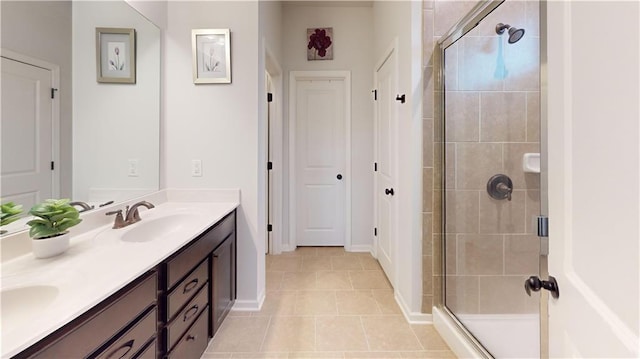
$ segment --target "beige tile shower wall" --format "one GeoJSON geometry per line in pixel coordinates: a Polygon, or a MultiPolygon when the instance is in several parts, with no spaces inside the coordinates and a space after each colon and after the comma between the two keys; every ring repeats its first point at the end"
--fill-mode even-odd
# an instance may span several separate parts
{"type": "Polygon", "coordinates": [[[423,312],[429,313],[444,279],[447,285],[446,305],[456,313],[520,313],[537,311],[537,301],[524,296],[522,284],[525,278],[538,272],[538,242],[531,219],[539,213],[539,175],[524,173],[521,164],[523,153],[539,151],[539,57],[538,2],[507,1],[486,18],[479,26],[447,50],[446,65],[446,144],[441,143],[441,125],[438,114],[442,112],[434,101],[434,49],[438,40],[476,5],[477,1],[424,1],[423,17],[424,35],[424,97],[423,194],[423,312]],[[486,191],[487,180],[496,173],[505,173],[514,181],[513,201],[491,200],[486,191]],[[515,44],[507,44],[506,35],[499,39],[493,28],[499,21],[527,29],[525,37],[515,44]],[[446,198],[446,245],[441,238],[441,196],[446,198]],[[440,159],[443,148],[447,159],[444,165],[440,159]],[[446,246],[446,258],[441,258],[442,245],[446,246]],[[446,277],[442,271],[442,259],[446,261],[446,277]],[[441,179],[443,168],[447,172],[443,184],[441,179]]]}

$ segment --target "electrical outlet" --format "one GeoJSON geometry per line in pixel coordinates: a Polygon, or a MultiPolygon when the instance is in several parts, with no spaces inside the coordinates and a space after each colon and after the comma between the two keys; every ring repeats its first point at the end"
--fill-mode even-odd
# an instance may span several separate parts
{"type": "Polygon", "coordinates": [[[131,177],[138,177],[139,175],[139,163],[138,159],[129,159],[128,162],[128,176],[131,177]]]}
{"type": "Polygon", "coordinates": [[[192,160],[191,165],[191,173],[192,177],[201,177],[202,175],[202,161],[198,159],[196,160],[192,160]]]}

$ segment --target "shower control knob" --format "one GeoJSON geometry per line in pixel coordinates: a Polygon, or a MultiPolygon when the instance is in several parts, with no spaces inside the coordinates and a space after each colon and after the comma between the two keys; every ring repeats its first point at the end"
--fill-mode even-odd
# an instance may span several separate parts
{"type": "Polygon", "coordinates": [[[524,286],[526,293],[531,297],[531,291],[537,292],[541,290],[541,289],[545,289],[551,292],[552,297],[556,299],[559,297],[559,289],[557,281],[554,277],[550,276],[548,281],[542,280],[536,276],[532,276],[525,280],[524,286]]]}

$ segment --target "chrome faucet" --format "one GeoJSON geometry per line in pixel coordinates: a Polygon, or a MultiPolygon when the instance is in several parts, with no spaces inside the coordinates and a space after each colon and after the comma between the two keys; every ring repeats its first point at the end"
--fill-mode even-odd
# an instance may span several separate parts
{"type": "Polygon", "coordinates": [[[147,209],[151,209],[155,207],[154,205],[146,201],[142,201],[132,205],[131,208],[127,207],[125,218],[125,222],[128,224],[132,224],[137,222],[141,220],[140,215],[139,217],[138,207],[143,206],[147,208],[147,209]]]}
{"type": "Polygon", "coordinates": [[[125,212],[126,213],[123,217],[123,210],[117,210],[111,211],[106,213],[107,216],[112,215],[116,215],[113,227],[111,228],[116,229],[123,228],[127,226],[140,221],[141,219],[138,211],[138,207],[143,206],[147,208],[147,209],[151,209],[155,207],[154,205],[146,201],[142,201],[132,205],[131,207],[127,206],[126,205],[125,212]]]}
{"type": "Polygon", "coordinates": [[[84,212],[89,210],[94,209],[94,206],[81,201],[74,201],[69,203],[69,205],[73,206],[77,206],[81,207],[81,210],[78,212],[84,212]]]}

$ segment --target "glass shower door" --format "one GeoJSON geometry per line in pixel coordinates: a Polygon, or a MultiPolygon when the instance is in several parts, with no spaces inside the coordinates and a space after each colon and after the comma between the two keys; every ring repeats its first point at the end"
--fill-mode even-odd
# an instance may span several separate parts
{"type": "Polygon", "coordinates": [[[493,357],[540,357],[539,293],[526,294],[523,285],[527,278],[539,274],[540,245],[535,219],[540,213],[540,185],[539,162],[540,142],[539,87],[539,38],[537,26],[537,9],[527,3],[508,0],[479,22],[477,26],[444,49],[444,112],[443,131],[444,166],[443,185],[444,189],[445,305],[493,357]],[[531,26],[521,31],[523,25],[531,26]]]}

